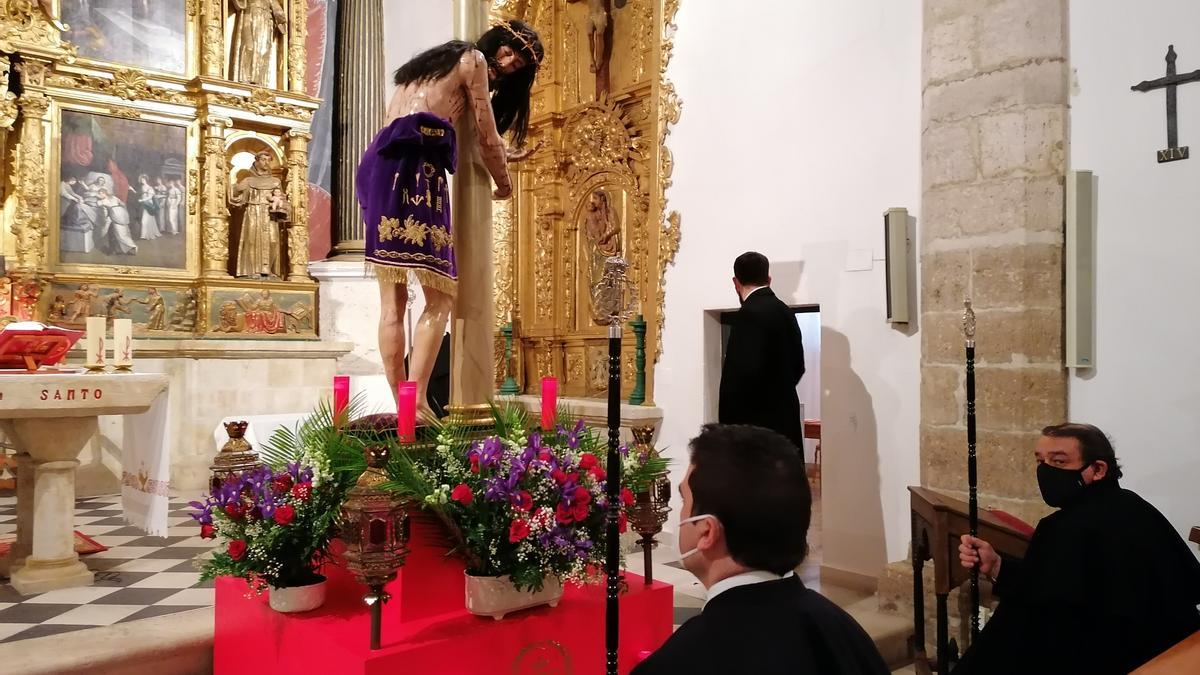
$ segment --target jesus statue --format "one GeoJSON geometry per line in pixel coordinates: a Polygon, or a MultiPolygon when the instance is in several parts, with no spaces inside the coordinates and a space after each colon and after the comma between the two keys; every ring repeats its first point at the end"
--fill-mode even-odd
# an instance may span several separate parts
{"type": "Polygon", "coordinates": [[[473,116],[483,161],[496,184],[495,199],[508,199],[513,189],[506,162],[518,160],[523,153],[507,153],[501,134],[510,134],[516,148],[524,144],[530,116],[530,93],[544,50],[537,33],[527,24],[512,19],[489,29],[475,43],[453,40],[419,54],[396,71],[393,81],[398,87],[388,107],[386,124],[369,147],[357,171],[356,189],[366,225],[366,261],[379,281],[381,296],[379,343],[389,384],[394,395],[399,382],[406,380],[404,319],[410,280],[421,284],[426,306],[413,331],[410,379],[417,383],[417,401],[424,416],[432,413],[427,404],[427,386],[456,295],[458,278],[453,231],[462,225],[451,220],[447,174],[456,171],[458,129],[473,116]]]}

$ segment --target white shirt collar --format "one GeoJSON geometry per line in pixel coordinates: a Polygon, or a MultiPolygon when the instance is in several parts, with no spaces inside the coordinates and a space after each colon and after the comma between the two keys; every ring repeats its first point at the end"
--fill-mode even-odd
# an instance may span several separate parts
{"type": "Polygon", "coordinates": [[[754,570],[722,579],[708,589],[707,594],[706,604],[722,593],[737,587],[779,580],[794,576],[794,572],[790,571],[782,576],[763,570],[754,570]]]}

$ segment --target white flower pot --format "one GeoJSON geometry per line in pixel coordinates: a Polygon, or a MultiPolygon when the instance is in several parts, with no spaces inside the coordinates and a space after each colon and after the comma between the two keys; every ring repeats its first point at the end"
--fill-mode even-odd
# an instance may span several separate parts
{"type": "Polygon", "coordinates": [[[311,611],[318,608],[324,603],[326,595],[326,580],[322,576],[319,582],[303,586],[278,588],[272,587],[269,592],[269,605],[273,610],[283,613],[294,613],[311,611]]]}
{"type": "Polygon", "coordinates": [[[502,619],[509,613],[542,605],[557,607],[563,593],[563,585],[561,580],[553,576],[546,576],[541,591],[533,592],[519,590],[514,587],[509,576],[493,577],[480,577],[467,574],[465,583],[466,607],[469,612],[479,616],[489,616],[497,620],[502,619]]]}

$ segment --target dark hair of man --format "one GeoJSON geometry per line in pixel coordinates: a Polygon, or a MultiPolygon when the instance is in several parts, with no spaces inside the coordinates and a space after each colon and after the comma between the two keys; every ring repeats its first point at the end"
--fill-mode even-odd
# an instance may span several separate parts
{"type": "Polygon", "coordinates": [[[803,458],[794,444],[778,433],[754,426],[709,424],[703,427],[700,434],[690,443],[692,471],[687,482],[692,496],[692,515],[711,514],[722,524],[729,553],[735,561],[748,568],[768,571],[781,575],[794,570],[807,556],[807,533],[810,522],[812,501],[803,458]]]}
{"type": "Polygon", "coordinates": [[[734,276],[743,286],[766,286],[769,282],[769,261],[763,254],[755,252],[748,252],[739,256],[734,263],[734,276]]]}
{"type": "Polygon", "coordinates": [[[544,48],[536,31],[524,22],[513,20],[492,28],[483,34],[476,43],[453,40],[422,52],[400,67],[394,74],[394,85],[402,86],[433,81],[446,76],[457,66],[462,55],[471,49],[478,49],[492,66],[500,46],[507,46],[522,56],[526,64],[524,68],[508,75],[502,75],[491,83],[492,93],[491,101],[498,131],[502,134],[511,131],[514,144],[518,147],[523,146],[528,129],[531,91],[538,68],[544,57],[544,48]]]}
{"type": "Polygon", "coordinates": [[[1073,438],[1079,442],[1083,460],[1088,465],[1097,461],[1103,461],[1107,464],[1108,468],[1105,480],[1109,479],[1118,480],[1122,477],[1123,473],[1118,463],[1113,445],[1104,432],[1094,425],[1077,423],[1066,423],[1064,424],[1047,426],[1042,431],[1043,436],[1058,438],[1073,438]]]}

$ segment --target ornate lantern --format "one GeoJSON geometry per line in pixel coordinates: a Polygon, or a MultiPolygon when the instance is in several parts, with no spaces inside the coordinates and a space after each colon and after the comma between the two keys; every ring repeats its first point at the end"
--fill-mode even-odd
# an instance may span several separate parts
{"type": "MultiPolygon", "coordinates": [[[[629,521],[633,529],[642,537],[637,543],[642,546],[644,555],[644,577],[646,585],[653,584],[652,551],[657,543],[655,537],[661,532],[670,512],[671,487],[667,471],[662,471],[654,474],[647,490],[634,493],[634,504],[627,509],[629,521]]],[[[654,431],[653,427],[635,427],[630,430],[635,438],[634,452],[646,454],[648,458],[656,458],[660,455],[653,445],[652,439],[654,431]]]]}
{"type": "Polygon", "coordinates": [[[260,467],[262,463],[248,441],[244,437],[249,423],[245,421],[237,421],[224,423],[228,436],[228,440],[219,452],[210,468],[211,477],[210,482],[210,490],[215,493],[224,483],[237,474],[260,467]]]}
{"type": "Polygon", "coordinates": [[[403,565],[409,552],[408,545],[409,537],[408,500],[396,496],[380,487],[386,482],[385,468],[389,459],[390,451],[387,445],[370,445],[365,448],[364,453],[368,468],[360,475],[355,486],[350,489],[342,508],[343,525],[341,538],[347,547],[345,554],[348,569],[355,573],[357,580],[370,588],[364,599],[371,612],[371,628],[370,649],[380,650],[382,605],[390,598],[384,590],[385,585],[396,578],[398,569],[403,565]]]}

